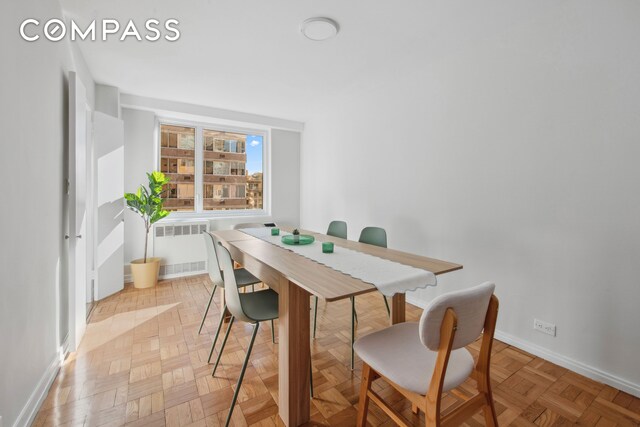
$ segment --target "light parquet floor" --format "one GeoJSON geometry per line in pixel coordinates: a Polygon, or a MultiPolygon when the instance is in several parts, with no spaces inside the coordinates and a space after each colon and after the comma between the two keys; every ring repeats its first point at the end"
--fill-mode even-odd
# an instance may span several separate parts
{"type": "MultiPolygon", "coordinates": [[[[219,305],[213,306],[201,336],[197,331],[211,287],[206,275],[161,282],[155,289],[138,290],[128,285],[125,290],[98,303],[78,352],[69,356],[49,392],[34,422],[34,426],[217,426],[224,422],[252,328],[240,323],[234,326],[216,378],[212,378],[207,358],[219,313],[219,305]]],[[[586,378],[495,340],[492,368],[492,381],[500,425],[529,426],[551,426],[572,424],[602,426],[640,426],[640,399],[586,378]]],[[[317,339],[312,343],[313,375],[316,396],[312,403],[312,425],[350,426],[355,424],[361,368],[360,360],[352,373],[348,368],[349,361],[350,309],[347,300],[328,304],[320,302],[317,339]]],[[[257,339],[233,418],[234,426],[276,426],[278,385],[277,374],[277,345],[272,344],[269,323],[263,325],[257,339]]],[[[357,298],[358,334],[362,335],[385,327],[388,321],[381,295],[373,293],[357,298]]],[[[374,385],[379,394],[389,401],[414,425],[423,425],[424,418],[413,415],[409,404],[396,392],[378,380],[374,385]]],[[[474,380],[470,380],[444,398],[443,408],[452,408],[474,391],[474,380]]],[[[372,403],[368,419],[373,426],[393,426],[392,422],[372,403]]],[[[421,310],[408,304],[407,321],[419,319],[421,310]]],[[[471,426],[485,425],[479,414],[467,423],[471,426]]],[[[469,348],[474,355],[478,353],[478,342],[469,348]]]]}

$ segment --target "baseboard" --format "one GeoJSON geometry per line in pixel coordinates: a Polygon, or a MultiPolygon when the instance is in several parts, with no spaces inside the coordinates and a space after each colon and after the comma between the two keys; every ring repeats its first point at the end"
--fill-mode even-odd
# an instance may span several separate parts
{"type": "Polygon", "coordinates": [[[62,362],[66,356],[68,351],[68,337],[67,337],[55,356],[44,373],[13,425],[13,427],[27,427],[32,424],[39,410],[47,395],[49,390],[57,375],[61,366],[62,362]]]}
{"type": "Polygon", "coordinates": [[[640,398],[640,384],[635,384],[622,378],[588,365],[576,360],[551,351],[542,347],[518,338],[504,332],[496,331],[495,336],[496,339],[563,367],[594,380],[608,385],[640,398]]]}
{"type": "Polygon", "coordinates": [[[158,278],[165,280],[173,279],[177,278],[195,276],[204,274],[208,274],[206,270],[201,270],[199,271],[187,272],[172,274],[168,274],[162,275],[158,278]]]}
{"type": "MultiPolygon", "coordinates": [[[[208,274],[206,270],[197,271],[180,273],[165,275],[160,275],[159,278],[161,280],[167,280],[179,278],[184,277],[195,276],[204,274],[208,274]]],[[[132,283],[133,279],[131,274],[125,274],[124,277],[124,283],[132,283]]]]}
{"type": "MultiPolygon", "coordinates": [[[[580,374],[593,380],[601,382],[640,398],[640,384],[636,384],[614,375],[552,351],[509,334],[496,330],[495,335],[496,339],[510,345],[580,374]]],[[[427,303],[413,296],[408,294],[407,302],[424,309],[427,303]]]]}

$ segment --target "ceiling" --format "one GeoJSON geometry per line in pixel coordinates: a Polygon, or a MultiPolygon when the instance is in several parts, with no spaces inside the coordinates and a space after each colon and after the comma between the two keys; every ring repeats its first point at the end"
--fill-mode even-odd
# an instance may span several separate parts
{"type": "MultiPolygon", "coordinates": [[[[319,110],[327,109],[364,76],[383,68],[401,73],[403,67],[412,67],[414,61],[425,61],[455,47],[456,40],[474,38],[501,19],[488,4],[525,4],[519,1],[416,1],[324,0],[188,0],[62,0],[65,13],[77,22],[86,24],[92,19],[115,18],[123,24],[132,19],[142,31],[148,18],[180,20],[181,38],[177,41],[140,42],[133,39],[121,42],[115,37],[107,41],[79,41],[80,48],[96,82],[116,86],[125,93],[303,121],[319,110]],[[301,21],[313,16],[327,16],[337,21],[341,29],[337,37],[324,42],[312,42],[299,33],[301,21]]],[[[526,7],[520,7],[517,14],[526,16],[526,7]]]]}

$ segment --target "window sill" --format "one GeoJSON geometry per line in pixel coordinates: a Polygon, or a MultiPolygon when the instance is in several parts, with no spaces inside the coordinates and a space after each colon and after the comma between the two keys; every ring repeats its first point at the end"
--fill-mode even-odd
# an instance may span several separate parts
{"type": "Polygon", "coordinates": [[[264,217],[270,217],[268,212],[262,209],[258,210],[229,211],[215,212],[173,212],[167,217],[157,222],[157,224],[167,224],[185,222],[191,222],[200,220],[235,219],[266,218],[264,217]]]}

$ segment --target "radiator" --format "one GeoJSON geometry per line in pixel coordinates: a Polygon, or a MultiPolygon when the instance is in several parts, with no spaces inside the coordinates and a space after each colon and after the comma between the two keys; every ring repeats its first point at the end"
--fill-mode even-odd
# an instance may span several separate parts
{"type": "Polygon", "coordinates": [[[160,270],[160,277],[166,279],[206,273],[206,247],[201,234],[209,230],[209,221],[192,221],[188,222],[161,223],[154,226],[153,240],[154,256],[162,258],[160,270]]]}

